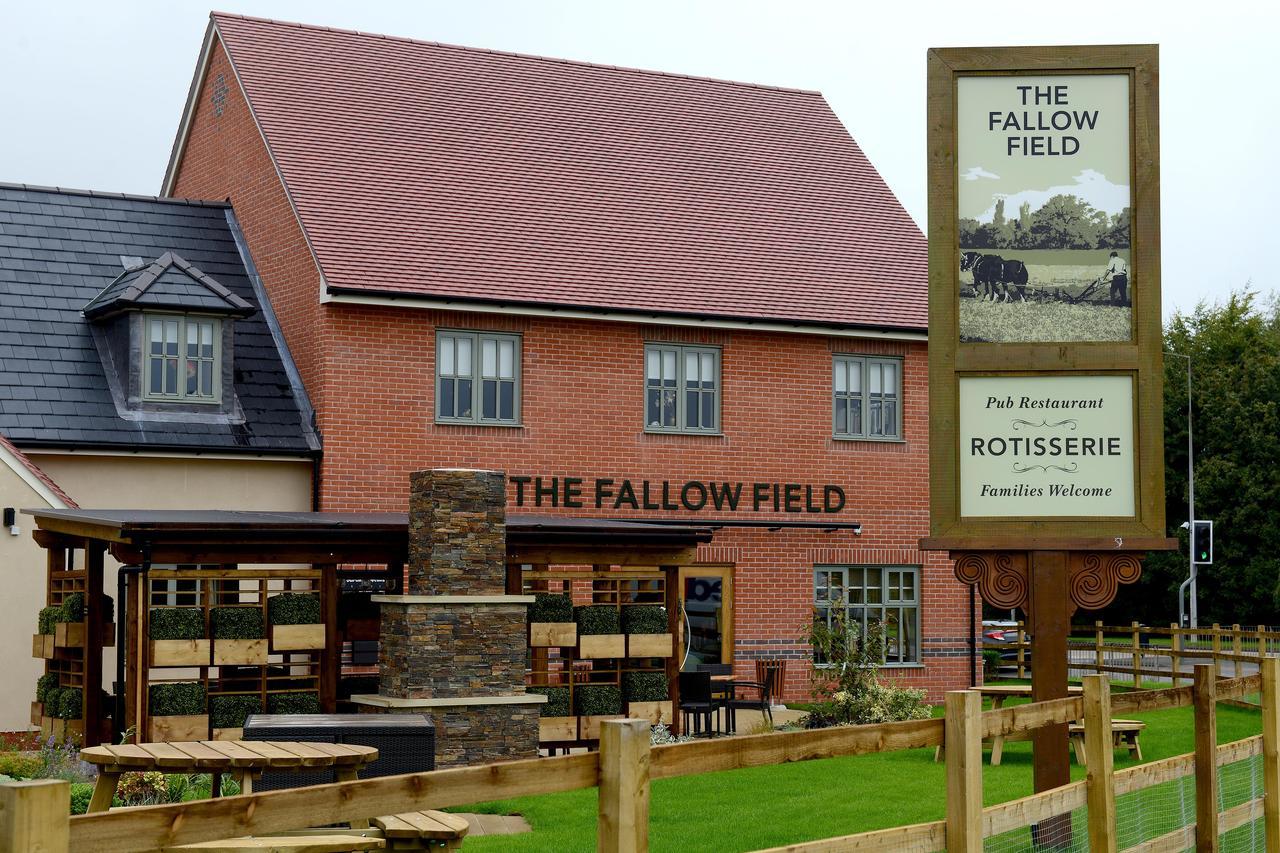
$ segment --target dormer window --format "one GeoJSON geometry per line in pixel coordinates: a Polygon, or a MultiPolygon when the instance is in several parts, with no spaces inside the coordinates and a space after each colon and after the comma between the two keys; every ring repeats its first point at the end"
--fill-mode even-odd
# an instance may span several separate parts
{"type": "Polygon", "coordinates": [[[214,317],[191,315],[143,314],[146,343],[144,373],[145,398],[149,400],[218,403],[221,396],[221,321],[214,317]]]}

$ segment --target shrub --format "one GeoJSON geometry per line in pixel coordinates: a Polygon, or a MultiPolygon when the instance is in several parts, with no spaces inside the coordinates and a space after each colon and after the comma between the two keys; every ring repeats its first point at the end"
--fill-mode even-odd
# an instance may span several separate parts
{"type": "Polygon", "coordinates": [[[62,693],[64,688],[55,684],[46,689],[43,712],[44,716],[53,717],[57,717],[62,693]]]}
{"type": "Polygon", "coordinates": [[[268,712],[274,714],[316,714],[321,712],[320,702],[317,694],[310,692],[293,692],[289,693],[268,694],[268,712]]]}
{"type": "Polygon", "coordinates": [[[574,621],[574,612],[572,602],[568,594],[562,594],[536,593],[534,603],[529,607],[528,622],[555,623],[566,623],[574,621]]]}
{"type": "Polygon", "coordinates": [[[217,607],[210,610],[211,635],[216,639],[259,639],[264,637],[264,628],[261,608],[256,607],[217,607]]]}
{"type": "Polygon", "coordinates": [[[73,623],[85,621],[85,595],[81,592],[77,592],[65,597],[60,608],[60,618],[56,621],[73,623]]]}
{"type": "Polygon", "coordinates": [[[175,682],[169,683],[152,684],[149,688],[149,707],[151,715],[160,716],[202,715],[206,713],[206,691],[202,684],[194,682],[175,682]]]}
{"type": "Polygon", "coordinates": [[[70,813],[74,815],[85,814],[91,801],[93,792],[95,785],[92,783],[72,783],[70,787],[70,813]]]}
{"type": "Polygon", "coordinates": [[[208,703],[211,726],[215,728],[242,728],[248,715],[262,712],[262,705],[260,697],[253,695],[216,695],[209,697],[208,703]]]}
{"type": "Polygon", "coordinates": [[[651,727],[651,746],[672,744],[688,742],[694,740],[691,735],[684,734],[677,736],[672,734],[666,725],[660,723],[651,727]]]}
{"type": "Polygon", "coordinates": [[[539,715],[545,717],[562,717],[571,715],[569,688],[556,686],[535,686],[527,689],[528,693],[540,694],[548,697],[548,701],[539,707],[539,715]]]}
{"type": "Polygon", "coordinates": [[[657,605],[634,605],[622,608],[622,621],[624,633],[633,634],[662,634],[667,632],[668,626],[667,608],[657,605]]]}
{"type": "Polygon", "coordinates": [[[670,698],[668,679],[664,671],[646,671],[644,672],[626,672],[622,674],[622,692],[626,700],[630,702],[646,702],[663,701],[670,698]]]}
{"type": "Polygon", "coordinates": [[[38,778],[44,769],[44,763],[39,756],[16,752],[7,752],[0,752],[0,774],[16,779],[29,779],[38,778]]]}
{"type": "Polygon", "coordinates": [[[55,715],[65,720],[79,719],[82,715],[83,701],[82,689],[69,687],[61,689],[55,715]]]}
{"type": "Polygon", "coordinates": [[[593,635],[616,634],[620,633],[620,620],[617,607],[610,605],[575,606],[574,615],[579,635],[593,635]]]}
{"type": "Polygon", "coordinates": [[[49,692],[59,686],[58,677],[58,673],[46,673],[37,679],[36,696],[37,701],[43,703],[47,702],[47,696],[49,692]]]}
{"type": "Polygon", "coordinates": [[[577,714],[583,716],[614,715],[622,713],[622,695],[619,685],[603,684],[586,684],[575,687],[575,701],[577,714]]]}
{"type": "Polygon", "coordinates": [[[53,634],[55,631],[55,625],[59,621],[62,611],[60,607],[56,606],[49,606],[39,610],[38,623],[38,633],[43,634],[53,634]]]}
{"type": "Polygon", "coordinates": [[[165,775],[158,771],[123,773],[117,782],[116,797],[125,805],[137,805],[160,804],[168,802],[168,787],[165,775]]]}
{"type": "Polygon", "coordinates": [[[322,622],[319,596],[311,593],[282,593],[269,597],[268,602],[269,619],[272,625],[318,624],[322,622]]]}
{"type": "Polygon", "coordinates": [[[198,608],[152,608],[149,614],[149,639],[157,640],[201,639],[205,637],[205,623],[203,611],[198,608]]]}
{"type": "Polygon", "coordinates": [[[982,653],[984,667],[984,671],[989,675],[994,675],[998,673],[999,668],[1001,661],[1001,655],[999,651],[994,649],[985,649],[982,653]]]}

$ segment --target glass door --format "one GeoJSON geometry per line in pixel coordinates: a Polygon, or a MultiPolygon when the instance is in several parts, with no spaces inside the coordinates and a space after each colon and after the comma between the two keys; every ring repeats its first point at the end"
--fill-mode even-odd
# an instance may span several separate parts
{"type": "Polygon", "coordinates": [[[682,617],[680,621],[682,658],[681,669],[685,671],[695,671],[699,664],[733,663],[733,566],[696,565],[680,567],[679,572],[679,593],[682,617]]]}

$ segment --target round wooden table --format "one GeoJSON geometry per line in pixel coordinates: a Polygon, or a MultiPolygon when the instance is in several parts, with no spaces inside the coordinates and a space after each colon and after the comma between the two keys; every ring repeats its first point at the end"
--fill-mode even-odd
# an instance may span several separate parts
{"type": "Polygon", "coordinates": [[[212,773],[212,796],[219,796],[222,775],[229,772],[238,780],[242,794],[252,793],[254,780],[267,770],[313,770],[333,768],[338,782],[356,781],[358,771],[379,757],[376,748],[361,745],[314,742],[274,741],[213,740],[193,742],[166,742],[94,746],[81,750],[81,759],[98,767],[99,774],[88,809],[89,813],[109,810],[121,773],[157,771],[176,774],[212,773]]]}

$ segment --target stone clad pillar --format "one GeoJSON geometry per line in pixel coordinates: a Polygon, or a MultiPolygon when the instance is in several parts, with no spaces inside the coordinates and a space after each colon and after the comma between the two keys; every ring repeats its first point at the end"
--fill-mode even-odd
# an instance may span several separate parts
{"type": "Polygon", "coordinates": [[[534,597],[506,595],[505,474],[492,471],[440,469],[412,473],[409,506],[409,559],[406,595],[373,596],[381,606],[379,694],[351,697],[358,704],[387,711],[429,713],[436,723],[437,767],[458,766],[537,756],[538,707],[546,697],[525,692],[527,606],[534,597]]]}

